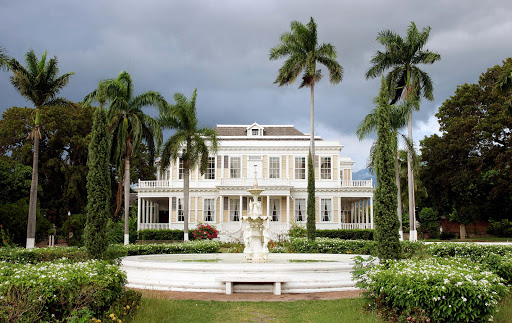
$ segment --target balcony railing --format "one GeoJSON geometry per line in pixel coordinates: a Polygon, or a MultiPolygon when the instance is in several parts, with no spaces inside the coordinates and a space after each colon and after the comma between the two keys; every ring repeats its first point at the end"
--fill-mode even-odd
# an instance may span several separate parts
{"type": "Polygon", "coordinates": [[[341,183],[342,187],[373,187],[373,179],[369,179],[371,180],[342,180],[341,183]]]}
{"type": "MultiPolygon", "coordinates": [[[[254,178],[225,178],[221,180],[221,186],[247,186],[245,187],[253,186],[254,182],[254,178]]],[[[269,179],[257,178],[258,185],[266,187],[271,186],[290,186],[290,181],[286,179],[269,179]]]]}
{"type": "Polygon", "coordinates": [[[155,188],[166,187],[170,187],[170,181],[168,180],[154,180],[140,181],[139,179],[138,186],[140,188],[155,188]]]}

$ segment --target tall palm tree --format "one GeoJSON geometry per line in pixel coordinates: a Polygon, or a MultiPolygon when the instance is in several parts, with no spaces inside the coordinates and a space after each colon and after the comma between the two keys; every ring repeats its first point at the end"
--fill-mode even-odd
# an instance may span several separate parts
{"type": "Polygon", "coordinates": [[[0,69],[4,70],[8,70],[9,68],[9,58],[6,53],[6,50],[2,47],[0,45],[0,69]]]}
{"type": "Polygon", "coordinates": [[[208,156],[216,154],[218,146],[217,136],[214,130],[206,127],[199,129],[198,121],[196,113],[196,105],[197,89],[195,89],[189,101],[182,93],[174,93],[175,105],[169,105],[160,115],[159,121],[162,127],[174,129],[176,132],[164,143],[161,158],[161,165],[169,166],[170,160],[183,159],[184,199],[184,203],[183,207],[184,215],[184,240],[188,241],[189,198],[189,178],[190,170],[198,167],[202,175],[206,172],[208,165],[208,156]]]}
{"type": "MultiPolygon", "coordinates": [[[[122,188],[124,181],[124,244],[129,244],[129,203],[130,181],[130,160],[141,141],[145,141],[150,153],[150,160],[154,159],[155,151],[159,149],[162,142],[162,133],[161,128],[157,121],[144,113],[141,108],[148,106],[153,106],[163,110],[167,104],[159,92],[149,91],[134,97],[134,90],[131,76],[123,70],[116,79],[104,80],[100,82],[97,89],[85,97],[84,102],[98,101],[101,105],[110,102],[107,114],[110,124],[110,130],[113,135],[112,142],[112,159],[118,170],[120,184],[122,188]],[[155,141],[157,146],[155,150],[155,141]]],[[[120,190],[118,190],[118,211],[120,207],[120,190]]]]}
{"type": "MultiPolygon", "coordinates": [[[[431,28],[429,27],[423,28],[421,34],[417,29],[416,24],[413,21],[408,28],[405,40],[400,36],[390,30],[386,30],[378,33],[377,41],[385,46],[385,51],[379,51],[372,57],[371,62],[372,65],[366,73],[366,79],[374,78],[383,74],[385,70],[392,69],[386,76],[386,81],[393,95],[390,103],[393,104],[400,98],[406,101],[416,99],[423,97],[431,101],[433,100],[433,86],[431,78],[428,74],[416,66],[419,64],[432,64],[441,58],[438,53],[432,52],[427,49],[423,49],[428,39],[431,28]]],[[[416,232],[414,210],[415,210],[414,199],[414,176],[412,170],[412,152],[408,153],[408,184],[409,198],[410,240],[416,240],[416,232]]],[[[412,109],[408,117],[408,133],[409,141],[413,143],[412,132],[412,109]]]]}
{"type": "Polygon", "coordinates": [[[39,141],[41,138],[40,127],[41,123],[40,116],[41,109],[51,106],[61,106],[71,104],[64,98],[56,97],[60,90],[68,84],[70,78],[74,73],[67,73],[58,77],[57,75],[59,71],[57,57],[53,57],[48,62],[46,59],[46,50],[39,61],[32,49],[25,56],[26,67],[22,66],[17,60],[11,59],[8,63],[8,67],[13,73],[10,80],[15,89],[25,98],[33,103],[35,107],[34,127],[29,137],[34,140],[32,179],[30,193],[26,248],[34,248],[35,240],[38,175],[39,141]]]}
{"type": "MultiPolygon", "coordinates": [[[[398,160],[398,140],[401,135],[398,130],[402,128],[406,125],[408,116],[410,112],[411,106],[410,104],[391,105],[390,125],[392,129],[394,141],[393,143],[393,147],[395,158],[395,165],[397,192],[397,213],[400,225],[399,228],[400,239],[403,239],[402,220],[402,205],[400,191],[400,166],[398,160]]],[[[361,122],[356,131],[357,137],[361,140],[367,137],[373,132],[377,131],[378,119],[377,120],[378,112],[378,108],[374,108],[361,122]]],[[[374,155],[372,152],[371,157],[370,165],[373,165],[373,159],[374,155]]],[[[377,104],[376,99],[374,99],[374,103],[377,104]]],[[[376,146],[374,145],[372,149],[376,146]]]]}
{"type": "Polygon", "coordinates": [[[335,47],[331,44],[318,44],[317,29],[317,25],[311,16],[310,22],[305,25],[297,21],[291,21],[291,32],[286,32],[281,35],[281,42],[270,50],[269,60],[276,60],[287,56],[287,58],[283,65],[279,70],[278,75],[274,83],[280,86],[293,84],[298,75],[302,73],[302,82],[298,88],[309,87],[311,94],[311,115],[310,148],[313,160],[315,156],[314,131],[314,89],[315,85],[322,77],[321,70],[317,68],[317,63],[322,64],[328,68],[331,84],[336,84],[342,81],[343,73],[343,67],[336,61],[337,55],[335,47]]]}

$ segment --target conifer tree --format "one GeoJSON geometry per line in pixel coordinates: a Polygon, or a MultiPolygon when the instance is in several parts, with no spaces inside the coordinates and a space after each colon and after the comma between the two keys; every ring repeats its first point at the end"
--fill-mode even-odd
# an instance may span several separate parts
{"type": "Polygon", "coordinates": [[[389,91],[384,78],[382,78],[381,87],[379,94],[375,101],[378,106],[378,125],[377,129],[378,135],[376,150],[376,163],[375,167],[378,183],[375,194],[375,222],[376,226],[375,239],[377,242],[377,250],[378,256],[381,260],[388,259],[396,259],[400,258],[400,247],[398,230],[399,226],[397,215],[397,187],[395,181],[394,159],[393,146],[394,138],[390,124],[391,107],[389,104],[389,91]]]}
{"type": "Polygon", "coordinates": [[[308,185],[307,189],[308,193],[307,210],[307,234],[308,240],[315,240],[316,236],[316,232],[315,197],[315,179],[314,166],[312,158],[311,151],[308,156],[308,185]]]}
{"type": "Polygon", "coordinates": [[[87,191],[88,197],[86,226],[84,235],[85,237],[85,245],[89,254],[94,258],[100,259],[108,247],[107,230],[107,225],[109,217],[110,201],[111,192],[109,171],[110,151],[110,134],[108,130],[107,115],[106,110],[102,108],[97,108],[94,114],[93,128],[91,134],[91,140],[89,144],[89,152],[88,161],[89,171],[87,177],[87,191]]]}

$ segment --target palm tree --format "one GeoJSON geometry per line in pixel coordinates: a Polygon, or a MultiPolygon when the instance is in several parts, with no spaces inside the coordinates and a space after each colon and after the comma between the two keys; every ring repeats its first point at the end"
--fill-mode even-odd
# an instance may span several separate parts
{"type": "MultiPolygon", "coordinates": [[[[129,203],[130,181],[130,160],[141,141],[145,141],[150,153],[150,159],[154,160],[155,150],[159,149],[162,142],[162,133],[161,128],[157,121],[144,113],[141,109],[146,106],[153,106],[163,110],[167,104],[159,92],[149,91],[135,97],[131,76],[123,70],[116,79],[104,80],[100,82],[97,89],[85,97],[84,102],[98,101],[101,105],[110,102],[107,114],[110,124],[110,130],[113,135],[112,142],[112,159],[118,170],[119,178],[119,188],[124,185],[124,244],[129,244],[129,203]],[[155,140],[157,144],[157,149],[155,149],[155,140]]],[[[121,190],[118,189],[118,205],[116,214],[120,208],[121,190]]]]}
{"type": "MultiPolygon", "coordinates": [[[[391,105],[390,125],[392,129],[394,141],[393,144],[393,148],[395,156],[395,165],[397,192],[397,213],[400,225],[399,228],[400,239],[403,239],[402,220],[402,205],[400,191],[400,166],[398,160],[398,142],[399,136],[404,136],[397,131],[407,124],[407,116],[410,114],[411,104],[401,104],[397,106],[395,105],[391,105]]],[[[361,122],[356,131],[357,137],[361,140],[369,136],[373,132],[377,131],[378,119],[377,120],[378,112],[378,108],[374,108],[361,122]]],[[[371,152],[370,164],[373,170],[374,158],[374,152],[371,152]]],[[[373,103],[378,104],[377,100],[375,98],[373,103]]],[[[375,147],[375,143],[372,148],[372,151],[375,147]]]]}
{"type": "MultiPolygon", "coordinates": [[[[380,31],[377,37],[377,41],[386,47],[384,52],[378,51],[371,60],[372,67],[366,73],[366,79],[374,78],[383,74],[385,70],[392,69],[386,76],[386,81],[389,86],[392,95],[391,104],[394,104],[397,100],[401,98],[405,101],[416,99],[423,97],[431,101],[433,100],[433,85],[429,75],[416,66],[419,64],[431,64],[441,59],[440,54],[423,49],[428,39],[431,28],[429,27],[424,28],[420,34],[417,29],[415,22],[410,23],[405,40],[391,30],[380,31]]],[[[416,230],[414,218],[414,178],[412,170],[412,152],[408,153],[408,179],[410,230],[410,240],[416,240],[416,230]]],[[[408,117],[408,133],[409,141],[413,143],[412,132],[412,109],[408,117]]]]}
{"type": "Polygon", "coordinates": [[[9,68],[9,58],[6,53],[6,50],[2,47],[0,45],[0,69],[4,70],[8,70],[9,68]]]}
{"type": "Polygon", "coordinates": [[[57,57],[53,57],[48,62],[46,62],[46,50],[39,61],[32,49],[25,56],[26,67],[22,66],[17,60],[11,59],[8,63],[8,67],[13,73],[10,80],[15,89],[25,98],[33,103],[35,107],[34,127],[29,137],[34,140],[32,177],[30,193],[26,248],[34,248],[35,240],[38,175],[39,141],[41,138],[40,127],[41,123],[40,116],[41,109],[50,106],[59,106],[68,105],[70,102],[63,98],[56,97],[60,90],[67,85],[73,72],[57,77],[59,71],[57,57]]]}
{"type": "Polygon", "coordinates": [[[199,129],[196,111],[196,103],[197,89],[195,89],[190,100],[180,93],[174,93],[175,105],[168,105],[165,111],[161,111],[159,121],[162,127],[174,129],[176,132],[164,143],[161,158],[161,165],[169,165],[170,161],[179,158],[183,159],[184,199],[184,240],[188,241],[189,198],[189,179],[190,169],[198,167],[202,175],[206,172],[208,165],[208,156],[216,154],[218,146],[217,137],[215,131],[209,128],[203,128],[199,129]]]}
{"type": "Polygon", "coordinates": [[[276,60],[287,56],[287,58],[283,65],[279,70],[278,75],[274,83],[280,86],[293,84],[298,75],[302,73],[302,82],[298,88],[309,87],[311,92],[311,115],[310,148],[313,160],[315,155],[314,134],[314,89],[315,85],[322,77],[321,70],[316,68],[317,63],[322,64],[328,68],[331,84],[336,84],[342,81],[343,73],[343,67],[336,61],[337,55],[335,46],[328,44],[318,44],[317,29],[317,25],[311,16],[310,22],[305,25],[297,21],[291,21],[291,32],[286,32],[281,35],[281,42],[270,50],[269,60],[276,60]]]}

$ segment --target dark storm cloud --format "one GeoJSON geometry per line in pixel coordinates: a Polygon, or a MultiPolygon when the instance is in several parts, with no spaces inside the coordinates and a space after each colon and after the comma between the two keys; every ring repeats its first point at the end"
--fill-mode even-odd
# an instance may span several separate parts
{"type": "MultiPolygon", "coordinates": [[[[278,43],[280,34],[288,30],[292,19],[306,23],[312,15],[317,22],[320,41],[332,43],[337,48],[340,62],[346,71],[341,85],[331,86],[326,76],[315,89],[317,133],[329,139],[340,139],[345,146],[345,152],[358,162],[355,168],[362,168],[371,140],[358,144],[353,134],[359,122],[372,108],[372,99],[378,92],[379,80],[366,81],[364,75],[372,55],[381,47],[374,41],[378,32],[389,28],[404,36],[411,20],[420,28],[432,26],[430,40],[426,47],[441,54],[441,61],[424,68],[434,80],[435,98],[433,102],[423,101],[420,113],[415,113],[415,122],[424,130],[415,132],[415,140],[427,133],[438,106],[453,93],[457,85],[477,81],[480,73],[511,55],[512,5],[509,1],[408,1],[272,1],[235,1],[0,1],[0,23],[1,44],[14,57],[21,60],[28,49],[33,48],[39,56],[46,48],[50,56],[57,55],[61,72],[75,71],[75,75],[62,94],[72,100],[79,101],[94,88],[99,80],[116,76],[123,69],[130,70],[137,92],[151,90],[160,91],[170,102],[174,92],[181,92],[188,96],[198,87],[198,114],[203,123],[209,125],[235,123],[297,124],[304,133],[309,131],[309,90],[298,90],[296,85],[280,87],[272,84],[283,61],[268,61],[269,50],[278,43]]],[[[18,95],[9,83],[9,73],[0,72],[0,112],[14,105],[30,105],[18,95]]]]}

